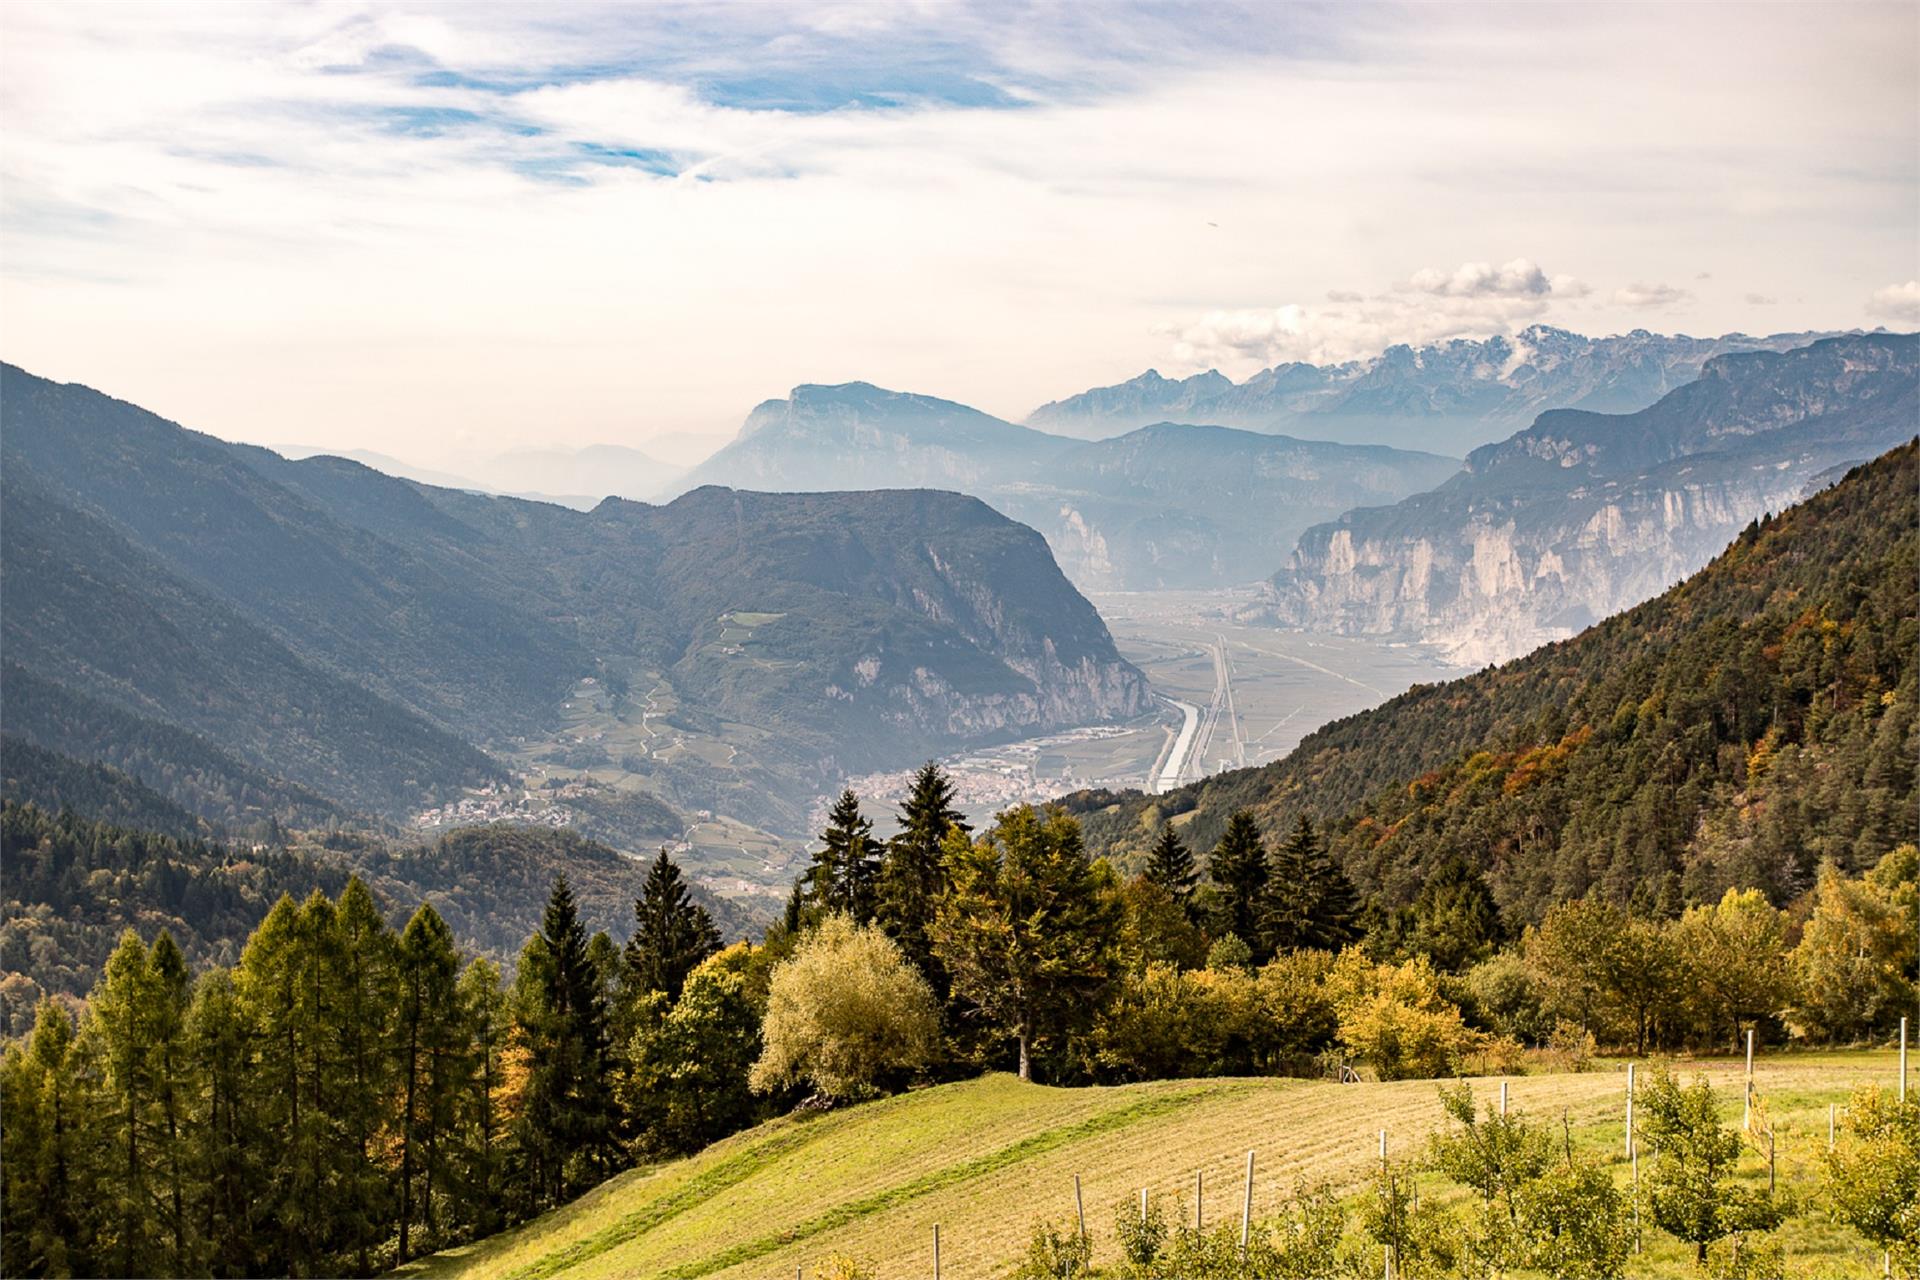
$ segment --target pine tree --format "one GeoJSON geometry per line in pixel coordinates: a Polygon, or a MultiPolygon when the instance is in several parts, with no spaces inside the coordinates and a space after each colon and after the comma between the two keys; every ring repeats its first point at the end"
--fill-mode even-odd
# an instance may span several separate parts
{"type": "Polygon", "coordinates": [[[1170,823],[1163,825],[1160,836],[1149,854],[1145,875],[1147,879],[1163,888],[1184,908],[1191,908],[1192,894],[1199,881],[1195,858],[1170,823]]]}
{"type": "Polygon", "coordinates": [[[535,1203],[554,1204],[605,1174],[614,1159],[613,1113],[607,1055],[608,1023],[597,974],[588,956],[588,939],[564,875],[555,877],[541,928],[523,951],[516,990],[520,1031],[528,1051],[529,1071],[516,1135],[533,1168],[535,1203]]]}
{"type": "Polygon", "coordinates": [[[1058,811],[1043,816],[1028,805],[1006,811],[982,837],[955,849],[949,869],[953,887],[942,901],[934,930],[936,954],[952,976],[954,992],[973,1002],[1018,1043],[1020,1079],[1030,1081],[1032,1044],[1087,1008],[1111,975],[1113,940],[1119,925],[1116,903],[1087,857],[1077,821],[1058,811]]]}
{"type": "Polygon", "coordinates": [[[411,919],[400,940],[398,955],[399,993],[397,1044],[400,1050],[401,1095],[398,1245],[400,1263],[411,1259],[411,1229],[417,1208],[430,1239],[437,1235],[437,1197],[449,1193],[445,1160],[466,1082],[466,1024],[457,994],[459,961],[451,931],[430,905],[423,904],[411,919]]]}
{"type": "Polygon", "coordinates": [[[1410,939],[1413,949],[1430,958],[1436,967],[1444,971],[1457,971],[1488,955],[1502,936],[1501,915],[1484,878],[1461,859],[1454,857],[1441,866],[1423,885],[1416,896],[1410,912],[1410,939]]]}
{"type": "Polygon", "coordinates": [[[0,1126],[0,1270],[9,1275],[80,1275],[104,1273],[114,1263],[94,1256],[83,1220],[95,1200],[86,1173],[84,1126],[88,1105],[79,1076],[75,1026],[63,1006],[44,996],[36,1006],[34,1027],[25,1045],[10,1045],[0,1060],[0,1102],[5,1106],[5,1123],[0,1126]]]}
{"type": "Polygon", "coordinates": [[[699,963],[719,949],[720,937],[707,910],[693,900],[680,870],[663,847],[651,865],[640,896],[635,900],[635,930],[625,949],[627,1000],[649,991],[662,991],[671,1000],[677,1000],[686,978],[699,963]]]}
{"type": "Polygon", "coordinates": [[[940,898],[947,888],[945,845],[951,832],[967,835],[971,829],[953,803],[956,791],[951,781],[931,760],[916,772],[908,797],[900,809],[899,830],[887,844],[881,867],[877,921],[930,982],[937,998],[946,998],[948,977],[934,956],[930,933],[940,898]]]}
{"type": "Polygon", "coordinates": [[[1217,891],[1215,929],[1218,934],[1231,933],[1256,950],[1256,957],[1262,944],[1262,918],[1266,903],[1269,873],[1266,851],[1253,816],[1244,809],[1231,814],[1225,833],[1210,855],[1208,871],[1217,891]]]}

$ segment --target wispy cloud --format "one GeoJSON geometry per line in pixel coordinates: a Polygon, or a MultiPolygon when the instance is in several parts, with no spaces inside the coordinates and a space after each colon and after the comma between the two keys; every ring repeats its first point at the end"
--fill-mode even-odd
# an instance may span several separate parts
{"type": "Polygon", "coordinates": [[[1612,300],[1619,306],[1641,310],[1671,309],[1691,301],[1693,296],[1689,291],[1664,283],[1635,282],[1614,290],[1612,300]]]}
{"type": "Polygon", "coordinates": [[[10,358],[150,402],[196,425],[235,435],[397,449],[464,430],[508,444],[716,429],[795,382],[860,377],[966,399],[1005,413],[1163,361],[1171,344],[1198,361],[1363,354],[1384,344],[1494,331],[1542,319],[1602,328],[1643,322],[1633,281],[1717,279],[1693,285],[1690,326],[1740,328],[1749,287],[1809,302],[1794,324],[1853,324],[1877,283],[1914,274],[1911,211],[1920,173],[1908,8],[1580,9],[1254,5],[947,3],[418,5],[405,0],[135,4],[16,2],[0,16],[0,340],[10,358]]]}
{"type": "Polygon", "coordinates": [[[1874,292],[1868,304],[1868,314],[1881,319],[1902,324],[1920,324],[1920,281],[1909,280],[1904,283],[1889,285],[1874,292]]]}

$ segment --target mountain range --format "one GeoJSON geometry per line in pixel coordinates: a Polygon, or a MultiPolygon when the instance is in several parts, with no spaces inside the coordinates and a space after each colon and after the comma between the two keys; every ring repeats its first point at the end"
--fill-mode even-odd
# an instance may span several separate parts
{"type": "Polygon", "coordinates": [[[1517,334],[1454,340],[1417,347],[1399,343],[1368,359],[1322,365],[1291,361],[1262,370],[1237,385],[1214,369],[1176,381],[1151,370],[1125,383],[1085,391],[1042,406],[1027,417],[1025,424],[1051,433],[1097,439],[1170,419],[1291,433],[1319,440],[1385,443],[1460,454],[1525,426],[1546,409],[1571,408],[1613,413],[1637,410],[1696,377],[1710,358],[1735,351],[1791,349],[1828,335],[1810,332],[1754,336],[1736,333],[1710,339],[1641,331],[1595,339],[1547,325],[1533,325],[1517,334]]]}
{"type": "Polygon", "coordinates": [[[8,731],[43,749],[112,764],[202,817],[232,822],[296,808],[398,819],[508,778],[535,760],[558,783],[574,757],[620,776],[681,809],[740,803],[797,824],[807,798],[842,774],[988,737],[1132,716],[1150,705],[1145,679],[1117,654],[1102,620],[1060,573],[1039,536],[972,499],[940,492],[775,495],[702,487],[662,507],[608,498],[589,512],[403,481],[336,457],[291,461],[263,448],[224,443],[92,390],[0,366],[0,471],[7,521],[0,606],[8,731]],[[605,715],[581,722],[588,699],[605,715]]]}
{"type": "MultiPolygon", "coordinates": [[[[1781,513],[1748,523],[1708,566],[1654,599],[1511,663],[1442,684],[1418,686],[1376,708],[1321,727],[1279,762],[1225,773],[1160,796],[1085,792],[1064,802],[1082,816],[1090,848],[1137,867],[1169,821],[1196,852],[1213,847],[1236,811],[1248,810],[1271,840],[1284,839],[1303,814],[1316,820],[1354,881],[1389,908],[1410,902],[1437,871],[1456,861],[1486,882],[1510,926],[1535,920],[1552,904],[1594,892],[1652,910],[1717,899],[1726,888],[1757,886],[1782,903],[1807,889],[1822,859],[1858,871],[1899,843],[1920,837],[1913,764],[1920,748],[1920,443],[1908,441],[1781,513]]],[[[1818,343],[1803,359],[1831,359],[1818,343]]]]}
{"type": "Polygon", "coordinates": [[[1716,356],[1697,379],[1635,414],[1605,414],[1575,409],[1552,410],[1506,441],[1474,450],[1462,471],[1432,491],[1389,506],[1357,509],[1305,531],[1261,614],[1285,626],[1432,644],[1466,666],[1508,659],[1651,597],[1706,563],[1751,519],[1795,502],[1824,474],[1875,455],[1910,435],[1920,420],[1920,335],[1863,334],[1821,340],[1787,352],[1760,351],[1716,356]]]}
{"type": "Polygon", "coordinates": [[[692,472],[685,483],[786,490],[935,486],[968,492],[1044,534],[1063,570],[1083,589],[1193,588],[1254,582],[1272,572],[1307,526],[1359,504],[1387,502],[1430,488],[1457,470],[1457,460],[1408,450],[1322,443],[1219,427],[1160,422],[1108,440],[1085,442],[1032,430],[951,401],[856,384],[796,387],[788,398],[764,402],[750,414],[738,438],[692,472]]]}

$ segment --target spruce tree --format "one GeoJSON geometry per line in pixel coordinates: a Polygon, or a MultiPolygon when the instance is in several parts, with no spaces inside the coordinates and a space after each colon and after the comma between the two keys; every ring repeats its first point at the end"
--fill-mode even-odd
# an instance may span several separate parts
{"type": "Polygon", "coordinates": [[[1215,933],[1236,935],[1259,955],[1263,937],[1262,918],[1266,904],[1269,873],[1266,851],[1252,813],[1240,809],[1230,816],[1225,833],[1210,855],[1208,873],[1217,890],[1215,933]]]}
{"type": "Polygon", "coordinates": [[[1199,881],[1195,860],[1191,852],[1170,823],[1163,825],[1159,838],[1149,853],[1145,874],[1147,879],[1163,888],[1184,908],[1191,908],[1192,894],[1199,881]]]}
{"type": "Polygon", "coordinates": [[[554,1204],[606,1174],[615,1155],[611,1085],[608,1067],[608,1017],[594,965],[588,955],[588,939],[564,874],[554,880],[540,930],[523,950],[516,992],[521,1031],[529,1052],[529,1069],[517,1135],[533,1169],[535,1204],[554,1204]]]}
{"type": "Polygon", "coordinates": [[[1501,915],[1484,878],[1461,858],[1450,858],[1421,886],[1410,911],[1410,942],[1415,950],[1428,956],[1438,969],[1457,972],[1489,954],[1502,936],[1501,915]]]}
{"type": "Polygon", "coordinates": [[[807,902],[817,912],[840,912],[863,924],[873,921],[877,903],[881,848],[873,836],[871,822],[862,816],[856,794],[847,788],[829,811],[827,827],[820,833],[821,847],[815,851],[807,876],[807,902]]]}
{"type": "Polygon", "coordinates": [[[1263,910],[1261,940],[1268,954],[1283,953],[1306,945],[1319,894],[1313,877],[1318,846],[1311,819],[1302,813],[1288,838],[1274,849],[1269,860],[1269,883],[1263,910]]]}
{"type": "Polygon", "coordinates": [[[458,994],[470,1046],[466,1087],[459,1128],[464,1138],[460,1199],[466,1208],[466,1220],[477,1235],[490,1235],[500,1229],[507,1150],[503,1138],[500,1095],[505,1081],[505,1055],[511,1030],[511,1020],[497,967],[486,958],[476,958],[461,973],[458,994]]]}
{"type": "Polygon", "coordinates": [[[877,920],[932,985],[937,998],[946,997],[948,978],[934,956],[930,933],[940,897],[948,888],[945,845],[950,833],[971,831],[962,814],[954,805],[955,789],[950,779],[931,760],[916,772],[908,797],[900,809],[899,830],[887,844],[881,867],[877,920]]]}
{"type": "Polygon", "coordinates": [[[1337,951],[1360,938],[1358,896],[1352,881],[1332,856],[1326,841],[1324,837],[1315,842],[1309,861],[1308,881],[1313,887],[1313,901],[1305,932],[1298,945],[1305,948],[1337,951]]]}
{"type": "Polygon", "coordinates": [[[630,1002],[648,991],[664,992],[670,1001],[678,999],[687,976],[702,960],[718,951],[721,939],[706,909],[694,901],[680,870],[663,847],[650,867],[640,895],[635,901],[635,929],[625,948],[626,999],[630,1002]]]}

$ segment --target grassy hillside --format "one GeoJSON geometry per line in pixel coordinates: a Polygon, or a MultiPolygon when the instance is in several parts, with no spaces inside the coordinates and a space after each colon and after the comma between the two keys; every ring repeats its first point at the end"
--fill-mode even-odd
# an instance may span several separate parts
{"type": "MultiPolygon", "coordinates": [[[[813,1118],[784,1118],[736,1136],[686,1160],[635,1170],[518,1230],[425,1260],[408,1270],[419,1276],[531,1280],[546,1277],[778,1277],[841,1253],[862,1260],[881,1278],[929,1274],[931,1227],[942,1227],[942,1276],[955,1280],[1008,1273],[1037,1218],[1061,1219],[1073,1213],[1073,1177],[1080,1175],[1097,1264],[1115,1262],[1114,1211],[1148,1186],[1190,1221],[1195,1171],[1205,1173],[1205,1219],[1215,1225],[1239,1213],[1245,1153],[1256,1150],[1255,1219],[1273,1212],[1300,1177],[1325,1178],[1356,1190],[1376,1159],[1379,1128],[1399,1154],[1411,1154],[1440,1116],[1433,1082],[1347,1085],[1284,1079],[1171,1081],[1112,1088],[1052,1089],[993,1075],[813,1118]]],[[[1781,1139],[1781,1185],[1812,1193],[1816,1155],[1825,1141],[1826,1108],[1859,1084],[1896,1079],[1891,1052],[1785,1056],[1758,1063],[1758,1084],[1781,1139]]],[[[1612,1160],[1622,1180],[1619,1069],[1512,1080],[1511,1104],[1543,1119],[1567,1114],[1577,1141],[1612,1160]]],[[[1797,1275],[1877,1276],[1878,1263],[1855,1238],[1804,1215],[1783,1231],[1797,1275]]],[[[1684,1265],[1678,1247],[1649,1229],[1634,1276],[1672,1275],[1684,1265]]],[[[1739,1066],[1723,1061],[1705,1065],[1737,1123],[1739,1066]]]]}

